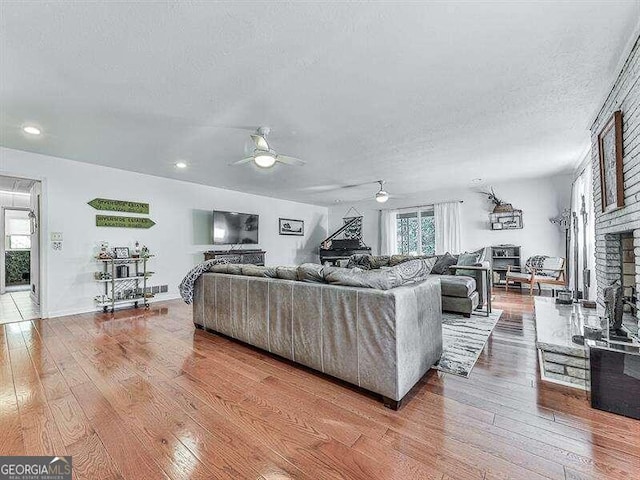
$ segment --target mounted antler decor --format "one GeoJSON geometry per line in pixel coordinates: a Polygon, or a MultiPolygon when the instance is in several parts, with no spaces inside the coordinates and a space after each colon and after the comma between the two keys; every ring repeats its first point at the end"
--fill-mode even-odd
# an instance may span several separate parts
{"type": "Polygon", "coordinates": [[[490,225],[492,230],[523,229],[522,211],[513,208],[512,204],[505,202],[499,198],[497,196],[493,188],[491,188],[490,192],[479,192],[487,196],[494,206],[492,213],[489,214],[490,225]]]}
{"type": "Polygon", "coordinates": [[[490,192],[480,192],[488,197],[488,198],[494,205],[493,213],[502,213],[509,212],[513,211],[513,206],[509,203],[507,203],[498,198],[494,191],[493,186],[490,192]]]}

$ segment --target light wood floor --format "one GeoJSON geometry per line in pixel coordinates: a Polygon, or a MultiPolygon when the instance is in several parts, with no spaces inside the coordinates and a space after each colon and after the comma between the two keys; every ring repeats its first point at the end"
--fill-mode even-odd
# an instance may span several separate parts
{"type": "Polygon", "coordinates": [[[192,328],[190,308],[178,301],[156,304],[149,312],[128,310],[111,315],[81,315],[49,320],[34,320],[0,326],[0,454],[72,454],[76,479],[280,479],[284,478],[421,479],[640,479],[640,422],[591,409],[584,392],[545,384],[539,380],[535,350],[531,300],[526,295],[497,293],[495,307],[505,311],[469,380],[432,371],[414,388],[399,413],[384,408],[379,399],[224,338],[192,328]]]}

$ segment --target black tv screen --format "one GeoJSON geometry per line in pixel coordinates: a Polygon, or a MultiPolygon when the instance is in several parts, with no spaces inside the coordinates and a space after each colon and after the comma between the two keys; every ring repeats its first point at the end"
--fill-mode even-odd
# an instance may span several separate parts
{"type": "Polygon", "coordinates": [[[234,212],[218,211],[213,211],[213,244],[258,244],[258,215],[234,212]]]}

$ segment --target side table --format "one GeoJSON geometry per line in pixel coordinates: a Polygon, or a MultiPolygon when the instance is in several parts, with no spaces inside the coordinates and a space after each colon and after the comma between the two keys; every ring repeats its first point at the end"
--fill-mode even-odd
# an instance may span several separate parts
{"type": "Polygon", "coordinates": [[[467,270],[480,271],[484,275],[485,281],[485,289],[486,307],[484,312],[488,318],[492,312],[491,301],[491,296],[492,290],[491,285],[492,271],[491,267],[477,266],[462,266],[454,265],[449,267],[450,269],[455,270],[467,270]]]}

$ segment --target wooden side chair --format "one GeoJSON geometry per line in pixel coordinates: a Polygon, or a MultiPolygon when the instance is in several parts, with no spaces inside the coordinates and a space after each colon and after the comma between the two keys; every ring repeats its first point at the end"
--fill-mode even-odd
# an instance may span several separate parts
{"type": "Polygon", "coordinates": [[[508,265],[505,281],[506,279],[505,291],[508,291],[509,286],[509,282],[529,284],[530,288],[529,296],[532,296],[534,287],[537,283],[539,294],[541,291],[541,285],[551,285],[566,286],[565,259],[560,257],[534,256],[527,259],[523,272],[521,267],[508,265]]]}

